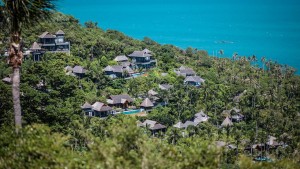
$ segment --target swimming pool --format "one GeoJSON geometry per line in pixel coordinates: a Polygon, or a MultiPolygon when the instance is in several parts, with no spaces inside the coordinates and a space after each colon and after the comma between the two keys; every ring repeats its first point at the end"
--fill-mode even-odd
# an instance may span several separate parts
{"type": "Polygon", "coordinates": [[[137,109],[136,110],[132,110],[122,111],[124,112],[122,113],[127,115],[139,113],[144,111],[144,109],[137,109]]]}
{"type": "Polygon", "coordinates": [[[131,75],[131,76],[135,78],[141,76],[145,74],[146,73],[143,72],[139,73],[135,73],[131,75]]]}

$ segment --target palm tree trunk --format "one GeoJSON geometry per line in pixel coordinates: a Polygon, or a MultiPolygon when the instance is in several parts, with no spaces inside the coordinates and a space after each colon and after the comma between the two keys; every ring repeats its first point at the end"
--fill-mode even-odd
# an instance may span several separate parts
{"type": "Polygon", "coordinates": [[[22,118],[21,113],[20,96],[20,68],[18,67],[14,67],[13,70],[12,85],[13,103],[14,107],[15,125],[16,129],[16,133],[18,133],[20,128],[22,127],[22,118]]]}

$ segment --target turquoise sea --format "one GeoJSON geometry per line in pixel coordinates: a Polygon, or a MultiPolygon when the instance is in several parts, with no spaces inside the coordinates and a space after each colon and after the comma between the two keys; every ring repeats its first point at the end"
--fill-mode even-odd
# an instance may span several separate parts
{"type": "Polygon", "coordinates": [[[300,70],[300,0],[196,0],[60,0],[58,9],[64,13],[70,14],[80,19],[81,22],[90,21],[98,22],[98,26],[104,29],[112,29],[120,31],[136,39],[143,39],[143,37],[148,37],[162,44],[172,44],[181,48],[185,48],[189,46],[200,49],[207,50],[211,55],[215,55],[220,50],[224,50],[224,56],[231,57],[235,51],[241,56],[248,56],[255,55],[259,58],[265,56],[269,59],[276,61],[282,64],[288,64],[300,70]]]}

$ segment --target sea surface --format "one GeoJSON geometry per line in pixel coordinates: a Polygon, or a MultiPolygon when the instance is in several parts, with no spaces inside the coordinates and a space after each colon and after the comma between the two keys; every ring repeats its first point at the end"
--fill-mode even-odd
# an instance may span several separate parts
{"type": "Polygon", "coordinates": [[[172,44],[184,49],[190,46],[198,49],[206,50],[211,55],[217,56],[220,50],[225,51],[223,57],[232,57],[233,52],[237,52],[240,56],[250,56],[255,55],[259,58],[264,56],[268,59],[292,66],[300,70],[300,0],[197,0],[60,0],[58,6],[59,11],[72,15],[81,20],[82,25],[86,21],[92,21],[97,22],[99,27],[103,29],[112,29],[120,31],[127,35],[137,39],[142,39],[147,36],[161,44],[172,44]]]}

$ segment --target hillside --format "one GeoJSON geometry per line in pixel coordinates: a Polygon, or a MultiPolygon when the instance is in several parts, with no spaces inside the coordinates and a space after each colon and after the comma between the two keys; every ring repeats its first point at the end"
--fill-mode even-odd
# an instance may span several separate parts
{"type": "MultiPolygon", "coordinates": [[[[65,166],[72,168],[198,168],[202,167],[215,168],[235,167],[248,168],[262,167],[269,168],[277,167],[292,168],[299,166],[300,130],[300,77],[294,74],[295,70],[287,65],[282,65],[270,61],[266,58],[257,58],[253,56],[241,56],[235,55],[231,58],[219,58],[209,56],[206,51],[191,48],[181,49],[171,45],[161,45],[146,37],[142,40],[136,40],[114,30],[103,30],[91,21],[81,26],[76,18],[59,13],[54,13],[52,21],[43,22],[23,32],[24,48],[30,48],[33,42],[37,41],[39,35],[46,31],[54,33],[58,30],[63,30],[67,39],[71,45],[71,54],[46,52],[42,57],[42,61],[36,62],[30,57],[23,62],[21,76],[21,100],[23,117],[25,129],[20,137],[15,136],[13,132],[13,110],[10,85],[0,80],[0,123],[1,127],[0,136],[0,168],[36,168],[40,166],[49,166],[49,168],[61,168],[65,166]],[[81,106],[86,102],[93,103],[97,101],[106,103],[110,95],[129,94],[134,100],[131,106],[138,107],[151,89],[158,92],[157,96],[165,104],[154,108],[144,117],[134,117],[122,114],[108,117],[104,119],[85,116],[81,106]],[[145,70],[139,69],[135,72],[143,72],[147,75],[129,79],[121,78],[110,79],[103,70],[106,66],[118,64],[113,59],[119,55],[128,55],[135,51],[149,48],[157,62],[155,68],[145,70]],[[199,87],[184,84],[184,77],[177,75],[174,71],[182,66],[189,67],[199,76],[206,81],[199,87]],[[137,120],[142,122],[147,119],[154,120],[166,126],[166,132],[160,132],[154,137],[148,129],[137,127],[137,120]],[[179,129],[172,126],[180,121],[184,122],[192,120],[201,110],[209,116],[209,120],[198,125],[179,129]],[[230,116],[233,109],[238,109],[240,114],[244,115],[242,122],[236,122],[231,126],[221,126],[225,118],[230,116]],[[86,75],[82,78],[66,75],[65,66],[83,66],[87,71],[86,75]],[[275,137],[280,146],[276,149],[270,148],[249,149],[249,147],[270,141],[270,136],[275,137]],[[273,159],[273,163],[252,163],[252,158],[258,155],[267,156],[273,159]],[[159,84],[168,84],[172,86],[169,90],[161,90],[159,84]],[[219,142],[224,142],[227,146],[214,146],[219,142]],[[236,148],[227,148],[233,145],[236,148]],[[257,66],[262,65],[263,69],[257,66]]],[[[0,64],[0,79],[10,76],[11,71],[2,56],[0,64]]],[[[7,47],[5,30],[1,30],[2,44],[0,43],[1,52],[3,55],[7,47]]]]}

